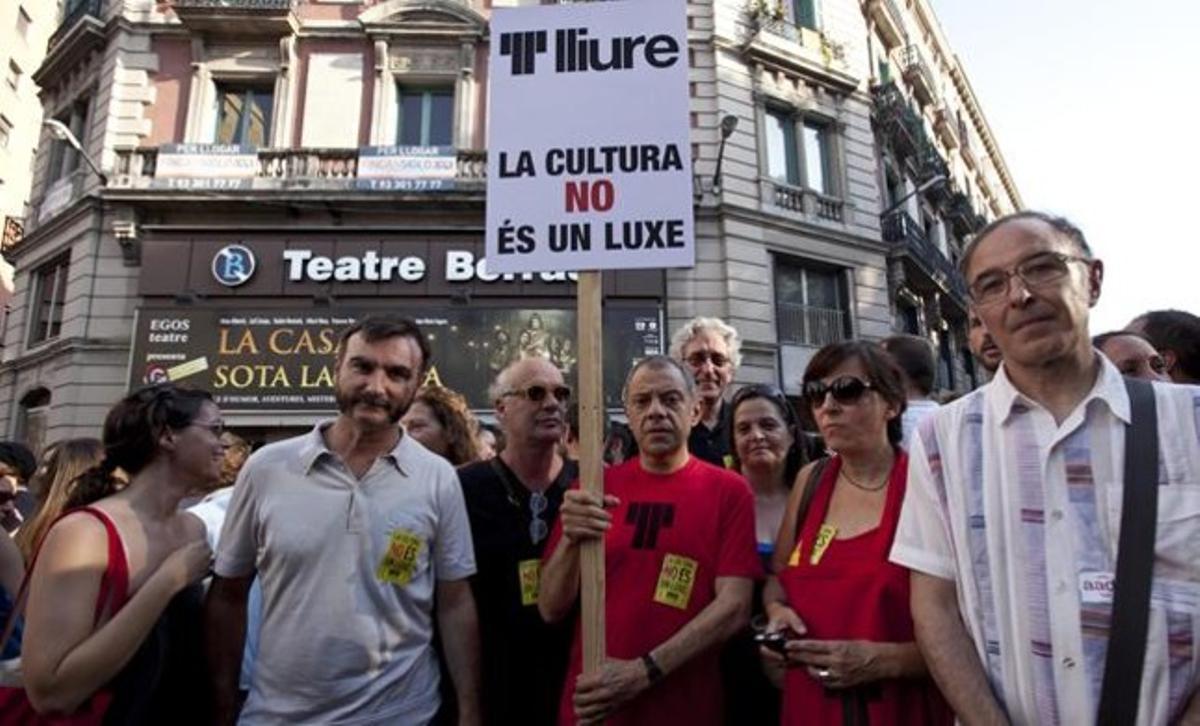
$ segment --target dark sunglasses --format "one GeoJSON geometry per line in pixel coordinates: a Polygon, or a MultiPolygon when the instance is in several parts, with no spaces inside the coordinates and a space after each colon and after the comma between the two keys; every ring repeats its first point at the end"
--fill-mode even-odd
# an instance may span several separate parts
{"type": "Polygon", "coordinates": [[[841,404],[850,404],[857,401],[869,390],[875,389],[872,384],[853,376],[842,376],[832,381],[828,384],[818,380],[809,381],[804,385],[803,394],[806,403],[812,408],[817,408],[825,402],[827,394],[832,394],[835,401],[841,404]]]}
{"type": "Polygon", "coordinates": [[[697,351],[687,356],[686,360],[693,368],[700,368],[707,362],[711,362],[714,367],[723,367],[730,362],[729,358],[721,353],[708,351],[697,351]]]}
{"type": "Polygon", "coordinates": [[[569,402],[572,393],[570,388],[564,385],[549,387],[535,384],[523,389],[516,389],[506,392],[504,396],[515,396],[525,398],[534,403],[539,403],[546,399],[546,395],[553,395],[557,402],[565,404],[569,402]]]}

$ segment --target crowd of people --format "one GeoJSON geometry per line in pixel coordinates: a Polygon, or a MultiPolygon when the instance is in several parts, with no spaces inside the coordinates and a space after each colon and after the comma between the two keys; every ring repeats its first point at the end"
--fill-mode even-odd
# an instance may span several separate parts
{"type": "Polygon", "coordinates": [[[302,436],[252,448],[228,430],[209,393],[166,383],[134,391],[111,408],[100,438],[58,440],[38,457],[17,443],[0,444],[0,535],[0,724],[660,724],[1200,723],[1200,318],[1182,311],[1146,312],[1124,329],[1091,337],[1088,311],[1100,297],[1104,269],[1078,228],[1060,217],[1025,211],[992,222],[966,248],[961,267],[971,297],[969,348],[992,380],[953,401],[935,399],[936,357],[930,342],[917,336],[833,343],[814,353],[799,384],[798,406],[773,384],[734,385],[742,355],[738,330],[717,318],[694,318],[675,331],[669,352],[634,362],[622,390],[624,422],[607,421],[603,495],[578,487],[579,414],[560,367],[543,355],[526,355],[498,370],[489,390],[496,424],[481,423],[461,395],[440,386],[421,386],[431,353],[420,328],[406,318],[373,315],[343,331],[335,355],[336,412],[302,436]],[[599,541],[604,551],[606,657],[601,668],[583,672],[580,604],[582,544],[599,541]],[[1124,625],[1138,609],[1132,552],[1139,538],[1147,554],[1141,631],[1124,625]]]}

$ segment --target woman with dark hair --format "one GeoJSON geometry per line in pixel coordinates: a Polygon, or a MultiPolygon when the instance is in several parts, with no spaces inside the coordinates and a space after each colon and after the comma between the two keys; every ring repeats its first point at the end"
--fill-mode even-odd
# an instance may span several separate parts
{"type": "Polygon", "coordinates": [[[769,633],[783,633],[782,640],[760,650],[767,662],[786,665],[782,723],[951,724],[952,714],[933,683],[915,641],[909,602],[909,572],[887,561],[906,485],[907,457],[899,445],[902,435],[900,422],[906,399],[902,375],[891,357],[875,343],[847,342],[825,346],[811,360],[803,379],[803,398],[829,449],[837,454],[805,466],[800,472],[778,534],[770,578],[763,593],[769,633]]]}
{"type": "Polygon", "coordinates": [[[470,410],[465,398],[455,391],[438,385],[423,386],[417,393],[402,421],[405,431],[429,450],[441,456],[457,467],[479,460],[478,421],[470,410]]]}
{"type": "MultiPolygon", "coordinates": [[[[739,389],[730,403],[730,436],[731,468],[746,477],[755,498],[755,518],[758,549],[768,572],[778,532],[786,511],[790,490],[805,458],[797,416],[782,391],[771,385],[753,384],[739,389]]],[[[752,629],[748,627],[730,641],[722,655],[722,670],[726,693],[726,724],[775,724],[779,723],[780,703],[779,692],[768,678],[758,657],[752,629]]],[[[755,594],[753,620],[761,622],[761,585],[755,594]]]]}
{"type": "Polygon", "coordinates": [[[78,489],[77,482],[81,475],[101,462],[104,456],[104,447],[100,440],[93,438],[76,438],[59,441],[46,449],[42,463],[30,481],[29,489],[38,500],[38,507],[33,517],[20,529],[15,538],[27,563],[31,559],[40,541],[52,523],[66,511],[98,498],[78,489]]]}
{"type": "Polygon", "coordinates": [[[134,684],[143,692],[127,699],[114,683],[132,663],[175,595],[207,574],[211,558],[201,520],[178,509],[179,501],[190,491],[207,487],[219,477],[223,452],[220,413],[208,394],[167,384],[138,390],[111,408],[103,427],[104,459],[80,477],[78,486],[100,497],[51,524],[34,557],[29,583],[22,659],[24,696],[7,693],[0,707],[11,713],[23,710],[26,723],[45,723],[46,717],[71,714],[80,721],[97,723],[105,712],[110,722],[135,723],[151,720],[146,682],[134,684]],[[119,467],[130,479],[123,488],[114,473],[119,467]]]}

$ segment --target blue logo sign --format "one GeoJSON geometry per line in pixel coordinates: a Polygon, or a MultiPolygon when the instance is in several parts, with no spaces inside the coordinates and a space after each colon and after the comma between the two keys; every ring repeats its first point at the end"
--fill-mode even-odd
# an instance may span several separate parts
{"type": "Polygon", "coordinates": [[[252,277],[256,266],[256,260],[252,251],[244,245],[232,244],[224,247],[215,254],[212,263],[212,272],[215,279],[220,283],[228,287],[236,287],[246,282],[252,277]]]}

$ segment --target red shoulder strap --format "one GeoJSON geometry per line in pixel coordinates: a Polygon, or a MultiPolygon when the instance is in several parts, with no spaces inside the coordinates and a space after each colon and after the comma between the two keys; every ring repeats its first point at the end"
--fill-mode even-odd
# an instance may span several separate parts
{"type": "Polygon", "coordinates": [[[110,517],[100,509],[87,506],[72,510],[70,512],[85,512],[100,520],[106,530],[108,550],[108,562],[102,581],[95,608],[94,620],[98,622],[102,614],[109,608],[113,613],[123,607],[129,596],[129,573],[128,564],[120,535],[110,517]]]}
{"type": "MultiPolygon", "coordinates": [[[[108,560],[99,591],[95,608],[94,620],[97,622],[107,607],[111,605],[113,612],[123,606],[128,598],[129,576],[128,564],[119,534],[114,524],[108,516],[99,509],[89,506],[70,510],[61,514],[50,526],[47,532],[64,517],[75,512],[85,512],[100,520],[106,531],[108,550],[108,560]]],[[[19,589],[12,603],[12,607],[0,637],[0,648],[7,642],[15,627],[16,620],[22,615],[27,600],[29,582],[46,536],[43,536],[27,567],[19,589]]]]}

